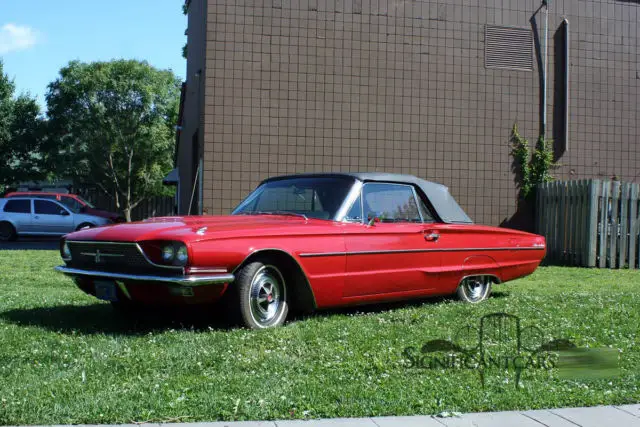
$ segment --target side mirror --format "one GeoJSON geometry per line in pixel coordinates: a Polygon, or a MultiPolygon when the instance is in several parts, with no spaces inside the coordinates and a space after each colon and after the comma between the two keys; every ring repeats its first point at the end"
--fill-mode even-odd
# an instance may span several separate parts
{"type": "Polygon", "coordinates": [[[374,226],[376,222],[377,223],[381,222],[381,220],[380,216],[375,213],[372,212],[367,215],[368,222],[368,226],[374,226]]]}
{"type": "Polygon", "coordinates": [[[60,215],[65,216],[69,216],[70,214],[69,212],[63,209],[62,208],[59,212],[60,215]]]}

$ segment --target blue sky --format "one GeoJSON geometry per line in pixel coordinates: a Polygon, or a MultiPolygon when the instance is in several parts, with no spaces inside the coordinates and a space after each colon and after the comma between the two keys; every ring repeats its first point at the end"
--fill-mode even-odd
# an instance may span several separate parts
{"type": "Polygon", "coordinates": [[[59,70],[70,61],[76,59],[87,62],[124,58],[146,60],[153,66],[164,69],[172,69],[179,77],[184,78],[186,64],[180,53],[187,38],[184,34],[187,24],[186,18],[182,13],[183,0],[0,0],[0,57],[4,63],[4,71],[15,80],[18,92],[28,92],[37,97],[41,105],[45,104],[44,96],[49,83],[57,78],[59,70]]]}

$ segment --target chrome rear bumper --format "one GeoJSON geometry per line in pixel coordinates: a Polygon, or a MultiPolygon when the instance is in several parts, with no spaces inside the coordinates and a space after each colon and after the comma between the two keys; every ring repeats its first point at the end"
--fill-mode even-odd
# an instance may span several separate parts
{"type": "Polygon", "coordinates": [[[126,274],[69,268],[65,266],[56,266],[55,270],[69,276],[76,277],[82,277],[105,278],[116,280],[138,281],[149,282],[158,282],[177,285],[188,286],[197,286],[229,283],[233,282],[235,278],[233,274],[197,275],[175,276],[164,276],[144,275],[126,274]]]}

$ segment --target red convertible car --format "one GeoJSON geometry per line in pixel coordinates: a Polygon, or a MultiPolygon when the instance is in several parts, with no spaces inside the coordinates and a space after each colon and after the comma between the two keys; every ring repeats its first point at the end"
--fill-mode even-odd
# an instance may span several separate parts
{"type": "Polygon", "coordinates": [[[513,230],[473,224],[444,186],[407,175],[372,173],[342,173],[338,174],[308,174],[276,177],[265,180],[228,216],[163,217],[136,223],[118,224],[70,233],[61,240],[60,251],[66,265],[57,267],[58,271],[73,277],[80,289],[123,309],[133,309],[140,304],[151,305],[211,303],[222,299],[224,307],[232,307],[246,327],[263,328],[281,325],[290,310],[303,310],[449,294],[454,294],[464,302],[477,303],[490,296],[492,283],[500,283],[533,273],[545,254],[545,240],[541,236],[513,230]]]}

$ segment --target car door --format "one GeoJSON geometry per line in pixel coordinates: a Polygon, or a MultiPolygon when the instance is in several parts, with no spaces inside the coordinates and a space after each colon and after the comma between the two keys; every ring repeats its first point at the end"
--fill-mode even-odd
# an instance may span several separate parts
{"type": "Polygon", "coordinates": [[[74,227],[73,216],[69,210],[61,204],[52,200],[33,199],[34,209],[32,219],[32,223],[34,232],[52,234],[65,234],[74,231],[74,227]]]}
{"type": "Polygon", "coordinates": [[[423,216],[415,190],[411,185],[391,183],[370,182],[364,184],[361,195],[347,215],[347,220],[351,222],[359,217],[366,220],[359,223],[351,223],[346,226],[345,241],[347,257],[346,267],[347,275],[343,294],[344,298],[390,294],[417,294],[428,294],[438,289],[439,270],[441,262],[441,252],[431,250],[435,242],[428,239],[427,233],[429,229],[423,221],[423,216]]]}
{"type": "Polygon", "coordinates": [[[4,216],[15,226],[17,234],[31,232],[31,219],[32,205],[30,199],[16,199],[7,199],[3,209],[4,216]]]}

